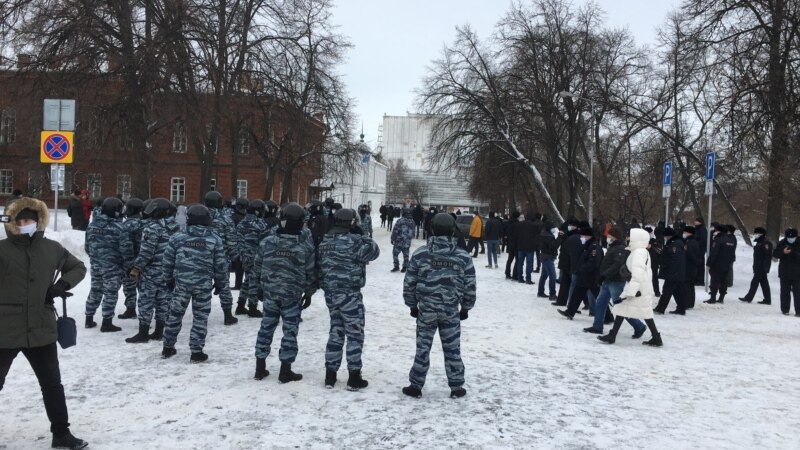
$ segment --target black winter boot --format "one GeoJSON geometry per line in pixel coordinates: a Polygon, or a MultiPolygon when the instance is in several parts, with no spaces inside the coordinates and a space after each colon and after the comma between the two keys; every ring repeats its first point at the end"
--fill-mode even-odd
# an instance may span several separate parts
{"type": "Polygon", "coordinates": [[[102,332],[116,332],[121,331],[121,328],[114,325],[113,324],[113,319],[107,319],[103,318],[100,330],[102,332]]]}
{"type": "Polygon", "coordinates": [[[302,374],[294,373],[291,369],[291,364],[289,363],[282,362],[279,374],[279,383],[286,383],[296,381],[302,380],[302,374]]]}
{"type": "Polygon", "coordinates": [[[644,341],[643,344],[644,345],[656,347],[661,347],[663,344],[659,333],[655,333],[649,341],[644,341]]]}
{"type": "Polygon", "coordinates": [[[174,347],[170,347],[164,346],[162,350],[162,358],[165,359],[169,358],[173,356],[177,353],[176,349],[174,347]]]}
{"type": "Polygon", "coordinates": [[[246,301],[247,300],[239,300],[237,303],[237,307],[235,311],[235,315],[247,315],[248,311],[245,305],[246,301]]]}
{"type": "Polygon", "coordinates": [[[253,318],[259,318],[263,317],[263,316],[262,312],[258,310],[257,304],[252,304],[254,305],[248,305],[247,316],[253,318]]]}
{"type": "Polygon", "coordinates": [[[226,308],[228,309],[223,309],[224,317],[224,325],[232,325],[238,323],[238,319],[232,315],[231,308],[226,308]]]}
{"type": "Polygon", "coordinates": [[[624,319],[624,318],[618,315],[615,319],[614,324],[611,331],[606,335],[602,336],[598,336],[597,339],[608,344],[614,344],[618,332],[624,319]]]}
{"type": "Polygon", "coordinates": [[[66,449],[77,450],[85,448],[89,445],[87,442],[82,440],[75,437],[68,431],[64,434],[59,436],[53,435],[51,446],[53,448],[66,449]]]}
{"type": "Polygon", "coordinates": [[[90,329],[88,328],[93,328],[97,326],[97,323],[93,321],[93,316],[86,316],[85,324],[85,328],[90,329]]]}
{"type": "Polygon", "coordinates": [[[120,319],[132,319],[137,318],[136,309],[134,308],[127,308],[125,312],[124,313],[117,316],[120,319]]]}
{"type": "Polygon", "coordinates": [[[453,398],[460,398],[465,396],[466,394],[466,390],[462,387],[458,387],[456,388],[452,388],[451,391],[450,397],[453,398]]]}
{"type": "Polygon", "coordinates": [[[208,360],[208,355],[201,351],[199,352],[193,352],[190,357],[190,362],[193,363],[200,363],[204,362],[208,360]]]}
{"type": "Polygon", "coordinates": [[[266,362],[265,358],[257,358],[256,365],[256,369],[254,377],[255,380],[261,380],[269,375],[269,371],[266,368],[266,362]]]}
{"type": "Polygon", "coordinates": [[[352,391],[357,391],[364,388],[368,387],[368,382],[362,378],[360,369],[355,370],[349,370],[349,378],[347,384],[347,390],[352,391]]]}
{"type": "Polygon", "coordinates": [[[163,339],[164,323],[162,322],[156,321],[154,332],[147,337],[151,340],[155,340],[159,341],[163,339]]]}
{"type": "Polygon", "coordinates": [[[407,266],[404,265],[401,270],[402,273],[405,273],[407,270],[407,266]]]}
{"type": "Polygon", "coordinates": [[[421,398],[422,394],[421,389],[412,386],[408,386],[403,388],[402,389],[402,393],[410,397],[417,398],[421,398]]]}
{"type": "Polygon", "coordinates": [[[147,343],[149,340],[148,332],[149,330],[149,326],[141,324],[139,326],[139,332],[135,335],[124,340],[128,343],[147,343]]]}
{"type": "Polygon", "coordinates": [[[397,266],[394,266],[392,270],[389,272],[397,272],[401,269],[397,266]]]}
{"type": "Polygon", "coordinates": [[[337,372],[333,370],[329,369],[326,369],[325,383],[325,387],[329,389],[333,388],[334,387],[337,380],[337,372]]]}

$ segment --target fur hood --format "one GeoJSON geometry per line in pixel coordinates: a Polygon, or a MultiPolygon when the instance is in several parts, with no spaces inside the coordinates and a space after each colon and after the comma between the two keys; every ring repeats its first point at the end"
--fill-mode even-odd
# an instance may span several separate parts
{"type": "Polygon", "coordinates": [[[19,212],[26,208],[36,211],[38,215],[37,231],[45,231],[49,222],[49,210],[45,203],[37,199],[26,197],[22,197],[14,202],[6,208],[4,214],[10,216],[11,222],[4,224],[7,236],[19,235],[20,231],[14,219],[19,212]]]}

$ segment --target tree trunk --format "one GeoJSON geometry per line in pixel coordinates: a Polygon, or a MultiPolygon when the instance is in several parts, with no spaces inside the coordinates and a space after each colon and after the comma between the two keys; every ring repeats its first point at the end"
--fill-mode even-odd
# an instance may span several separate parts
{"type": "Polygon", "coordinates": [[[283,171],[283,176],[281,182],[281,193],[279,205],[281,205],[290,201],[292,191],[292,184],[293,168],[288,168],[283,171]]]}

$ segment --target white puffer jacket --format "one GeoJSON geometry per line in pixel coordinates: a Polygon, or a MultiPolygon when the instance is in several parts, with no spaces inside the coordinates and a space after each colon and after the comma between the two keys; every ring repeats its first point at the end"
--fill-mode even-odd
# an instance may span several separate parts
{"type": "Polygon", "coordinates": [[[646,231],[640,228],[632,228],[630,232],[630,242],[628,248],[631,252],[626,261],[626,265],[631,274],[631,280],[627,282],[620,296],[624,300],[613,307],[613,313],[621,317],[643,319],[653,319],[652,303],[654,298],[651,264],[647,247],[650,237],[646,231]],[[641,295],[636,297],[638,291],[641,295]]]}

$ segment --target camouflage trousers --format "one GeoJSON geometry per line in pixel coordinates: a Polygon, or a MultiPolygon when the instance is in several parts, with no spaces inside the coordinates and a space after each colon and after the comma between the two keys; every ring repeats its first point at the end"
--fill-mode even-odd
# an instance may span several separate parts
{"type": "Polygon", "coordinates": [[[253,306],[257,305],[259,299],[258,296],[258,285],[253,280],[255,276],[254,270],[255,266],[252,259],[243,261],[243,269],[245,273],[239,295],[239,300],[247,300],[247,306],[253,306]]]}
{"type": "Polygon", "coordinates": [[[155,314],[156,322],[165,323],[168,317],[170,308],[169,301],[170,294],[167,290],[163,276],[163,270],[161,265],[149,265],[142,271],[139,283],[138,314],[140,325],[145,325],[149,327],[155,314]]]}
{"type": "Polygon", "coordinates": [[[125,298],[125,305],[127,309],[134,309],[137,304],[137,281],[134,280],[125,275],[122,280],[123,291],[125,298]]]}
{"type": "Polygon", "coordinates": [[[263,304],[263,316],[255,347],[255,357],[260,358],[268,357],[274,333],[280,320],[284,320],[282,327],[283,333],[279,355],[279,361],[287,363],[294,363],[298,352],[297,335],[299,326],[301,293],[288,293],[284,295],[277,295],[272,293],[266,295],[263,304]]]}
{"type": "Polygon", "coordinates": [[[91,263],[91,286],[89,295],[86,304],[85,314],[88,316],[93,316],[102,303],[102,317],[105,319],[110,319],[114,317],[115,309],[117,303],[119,290],[122,282],[122,278],[124,274],[122,268],[113,264],[103,263],[91,263]]]}
{"type": "Polygon", "coordinates": [[[233,298],[232,293],[230,287],[230,283],[229,279],[230,277],[229,272],[229,268],[230,264],[228,263],[225,268],[226,278],[226,282],[224,282],[221,290],[219,295],[220,301],[221,306],[223,310],[231,309],[233,304],[233,298]]]}
{"type": "Polygon", "coordinates": [[[447,312],[426,312],[420,311],[417,320],[416,347],[416,353],[413,366],[409,374],[410,385],[420,389],[424,386],[430,363],[430,352],[435,334],[438,329],[442,345],[445,363],[445,368],[449,386],[453,388],[463,386],[465,371],[460,352],[460,325],[459,310],[447,312]]]}
{"type": "Polygon", "coordinates": [[[207,324],[211,306],[212,288],[207,282],[190,285],[177,285],[171,296],[169,313],[164,332],[163,342],[165,347],[174,347],[182,327],[182,321],[191,300],[193,320],[189,340],[189,345],[191,352],[195,353],[203,351],[207,334],[207,324]]]}
{"type": "Polygon", "coordinates": [[[361,292],[335,291],[329,292],[325,291],[325,299],[330,315],[330,329],[325,358],[326,369],[337,370],[341,365],[343,349],[347,340],[346,357],[348,370],[355,370],[363,368],[361,357],[364,340],[365,312],[361,292]]]}
{"type": "Polygon", "coordinates": [[[407,247],[404,248],[396,246],[393,246],[393,251],[392,251],[394,267],[399,267],[399,255],[402,251],[403,257],[403,267],[407,267],[409,259],[409,248],[407,247]]]}

